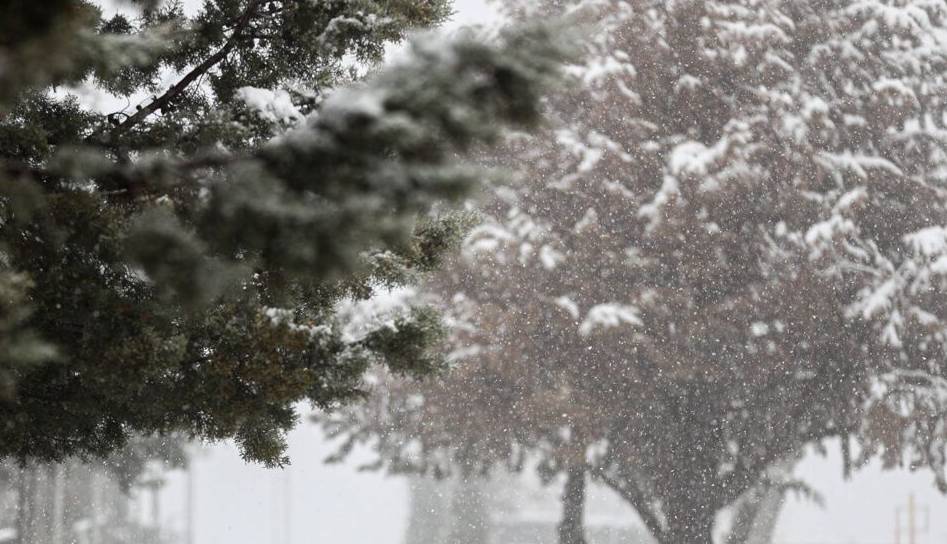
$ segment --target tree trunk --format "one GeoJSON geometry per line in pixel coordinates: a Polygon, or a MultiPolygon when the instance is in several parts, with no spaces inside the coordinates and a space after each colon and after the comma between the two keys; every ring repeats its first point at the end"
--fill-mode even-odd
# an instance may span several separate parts
{"type": "Polygon", "coordinates": [[[52,499],[51,518],[49,521],[51,528],[50,544],[64,544],[66,536],[65,525],[65,493],[66,479],[65,462],[54,464],[51,469],[52,473],[52,499]]]}
{"type": "Polygon", "coordinates": [[[106,516],[106,511],[103,498],[102,479],[99,474],[97,469],[90,470],[90,487],[91,505],[90,512],[91,528],[90,535],[92,544],[102,544],[103,540],[102,524],[106,516]]]}
{"type": "Polygon", "coordinates": [[[781,489],[773,488],[758,491],[745,498],[736,505],[732,523],[726,539],[726,544],[768,544],[771,540],[773,531],[781,509],[783,505],[785,492],[781,489]]]}
{"type": "MultiPolygon", "coordinates": [[[[725,543],[730,544],[767,544],[771,542],[773,533],[785,500],[786,490],[779,486],[770,486],[759,484],[754,488],[744,494],[734,507],[732,522],[725,543]]],[[[766,471],[770,480],[780,480],[790,476],[801,457],[800,453],[794,453],[775,463],[766,471]]]]}
{"type": "Polygon", "coordinates": [[[661,540],[662,544],[712,544],[712,535],[715,517],[715,511],[697,506],[693,508],[672,511],[667,518],[668,530],[661,540]]]}
{"type": "Polygon", "coordinates": [[[559,544],[586,544],[584,528],[584,517],[586,486],[586,471],[584,466],[578,465],[569,468],[561,499],[563,508],[561,521],[558,527],[559,544]]]}
{"type": "Polygon", "coordinates": [[[451,499],[451,524],[449,536],[449,541],[453,544],[487,544],[489,540],[489,516],[484,489],[484,481],[479,477],[473,476],[468,478],[462,477],[457,480],[451,499]]]}
{"type": "Polygon", "coordinates": [[[436,480],[423,476],[414,476],[409,480],[410,496],[410,510],[407,529],[404,540],[404,544],[428,544],[432,542],[445,542],[448,537],[450,517],[450,505],[445,499],[449,497],[451,490],[449,484],[453,482],[436,480]]]}
{"type": "Polygon", "coordinates": [[[26,544],[33,541],[32,533],[34,512],[32,499],[34,486],[33,473],[31,463],[18,468],[17,495],[18,504],[16,522],[17,542],[26,544]]]}

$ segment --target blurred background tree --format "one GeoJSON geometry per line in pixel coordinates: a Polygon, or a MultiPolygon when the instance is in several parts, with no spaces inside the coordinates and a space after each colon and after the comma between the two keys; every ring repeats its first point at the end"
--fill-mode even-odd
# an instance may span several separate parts
{"type": "MultiPolygon", "coordinates": [[[[391,471],[486,473],[498,463],[518,470],[529,456],[538,456],[543,475],[566,474],[560,543],[583,543],[581,516],[586,474],[607,484],[633,506],[658,543],[708,543],[721,510],[747,511],[767,489],[810,490],[780,470],[807,446],[840,438],[846,472],[879,454],[888,466],[929,467],[945,490],[945,271],[947,223],[946,5],[928,2],[639,1],[567,4],[602,25],[589,35],[587,60],[569,70],[580,86],[550,100],[559,123],[533,137],[512,136],[507,151],[490,157],[500,164],[525,166],[521,187],[501,189],[483,206],[486,220],[465,239],[463,256],[428,283],[430,293],[452,312],[453,371],[444,378],[418,384],[391,378],[373,403],[329,418],[328,429],[351,443],[370,442],[391,471]]],[[[543,6],[523,2],[513,12],[544,16],[543,6]]]]}
{"type": "Polygon", "coordinates": [[[87,462],[74,458],[56,464],[31,462],[21,464],[8,461],[2,464],[3,493],[0,502],[0,542],[15,542],[19,544],[64,544],[71,542],[94,544],[137,542],[144,544],[157,544],[182,541],[165,527],[159,500],[166,471],[184,467],[188,457],[184,440],[169,437],[160,438],[135,438],[120,452],[103,459],[87,462]]]}

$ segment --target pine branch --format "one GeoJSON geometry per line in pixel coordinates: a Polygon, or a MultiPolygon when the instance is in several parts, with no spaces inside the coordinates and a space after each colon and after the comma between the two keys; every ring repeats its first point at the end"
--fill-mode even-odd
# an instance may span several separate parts
{"type": "Polygon", "coordinates": [[[95,134],[87,140],[91,143],[111,143],[119,136],[127,132],[140,123],[154,112],[164,108],[180,95],[194,82],[226,58],[235,47],[252,20],[259,6],[263,0],[252,0],[247,8],[239,18],[230,37],[223,47],[194,68],[173,85],[162,95],[110,130],[107,137],[98,142],[95,134]]]}

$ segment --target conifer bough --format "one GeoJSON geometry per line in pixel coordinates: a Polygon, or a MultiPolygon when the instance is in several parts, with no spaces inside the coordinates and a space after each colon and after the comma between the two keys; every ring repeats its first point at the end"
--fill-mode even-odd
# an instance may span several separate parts
{"type": "Polygon", "coordinates": [[[441,366],[428,347],[442,331],[435,313],[424,309],[355,338],[342,337],[335,310],[340,299],[366,299],[379,287],[398,286],[435,267],[464,222],[453,215],[432,216],[432,207],[465,196],[483,174],[457,162],[458,153],[495,137],[503,125],[530,126],[539,121],[539,92],[555,71],[561,51],[546,30],[534,29],[508,34],[492,47],[469,37],[447,42],[428,37],[417,40],[406,59],[361,84],[332,90],[349,79],[342,57],[353,55],[362,62],[379,61],[385,43],[402,39],[406,28],[438,23],[448,12],[444,2],[207,0],[196,14],[187,15],[176,2],[133,2],[136,15],[103,18],[101,10],[89,2],[63,0],[52,3],[17,3],[7,9],[0,47],[0,268],[0,456],[56,460],[68,455],[104,455],[123,445],[131,434],[179,432],[209,439],[235,438],[247,458],[269,464],[284,463],[284,434],[297,420],[293,405],[304,400],[325,408],[360,397],[364,370],[380,362],[398,373],[419,376],[441,366]],[[128,100],[129,107],[109,115],[91,111],[62,89],[81,81],[128,100]],[[178,79],[162,87],[169,72],[178,79]],[[270,104],[249,99],[269,95],[270,104]]]}

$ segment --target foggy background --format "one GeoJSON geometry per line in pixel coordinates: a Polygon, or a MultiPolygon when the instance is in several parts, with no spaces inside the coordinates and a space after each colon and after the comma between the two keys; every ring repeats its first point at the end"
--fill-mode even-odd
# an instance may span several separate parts
{"type": "MultiPolygon", "coordinates": [[[[230,443],[203,448],[191,461],[195,481],[194,544],[226,543],[231,544],[305,544],[322,543],[345,544],[400,544],[406,530],[409,503],[407,479],[356,471],[359,457],[367,459],[367,453],[353,455],[353,460],[341,465],[324,465],[322,461],[332,450],[314,426],[304,423],[291,434],[289,454],[293,465],[283,470],[269,470],[245,464],[230,443]]],[[[875,465],[854,473],[848,482],[843,479],[839,452],[831,449],[826,457],[811,454],[798,466],[795,474],[815,487],[825,499],[825,508],[790,493],[780,514],[774,540],[775,544],[877,544],[893,542],[895,508],[901,506],[903,511],[910,493],[914,493],[923,527],[923,508],[929,508],[930,529],[919,535],[917,544],[947,543],[947,498],[937,492],[928,474],[883,471],[875,465]]],[[[185,523],[186,475],[177,472],[169,474],[168,484],[162,493],[164,524],[183,532],[185,523]]],[[[625,506],[629,518],[636,515],[625,506]]]]}
{"type": "MultiPolygon", "coordinates": [[[[357,452],[343,465],[324,465],[323,460],[333,449],[321,436],[318,427],[304,421],[289,437],[291,467],[272,470],[245,463],[231,443],[194,447],[190,472],[175,471],[167,474],[167,483],[160,493],[160,524],[181,536],[187,531],[189,501],[191,510],[193,544],[305,544],[318,543],[347,544],[399,544],[404,538],[410,506],[408,479],[355,471],[360,459],[368,459],[368,452],[357,452]]],[[[794,475],[810,484],[824,497],[824,507],[790,493],[781,511],[774,538],[775,543],[877,544],[894,542],[895,508],[904,507],[913,492],[920,514],[920,525],[923,529],[925,509],[929,514],[929,527],[919,535],[917,544],[947,542],[947,499],[933,488],[930,473],[889,472],[875,465],[855,472],[849,482],[843,479],[838,444],[830,443],[827,456],[809,453],[797,467],[794,475]]],[[[494,24],[498,15],[482,0],[455,0],[456,15],[447,28],[470,24],[494,24]]],[[[622,505],[630,519],[636,517],[629,507],[622,505]]],[[[99,97],[85,96],[86,101],[95,102],[99,97]]]]}
{"type": "MultiPolygon", "coordinates": [[[[333,451],[316,426],[304,422],[290,435],[288,452],[293,464],[284,470],[269,470],[244,463],[232,443],[204,447],[191,459],[194,482],[194,544],[226,543],[231,544],[303,544],[322,543],[345,544],[399,544],[404,537],[410,505],[407,479],[357,471],[360,460],[369,459],[369,452],[356,453],[343,465],[325,465],[322,460],[333,451]]],[[[902,509],[901,527],[909,494],[913,493],[919,512],[919,524],[923,528],[925,509],[929,512],[929,530],[920,532],[917,544],[947,543],[947,499],[934,488],[929,472],[883,471],[877,463],[853,473],[850,481],[843,478],[838,444],[831,441],[826,457],[811,451],[797,466],[795,475],[815,488],[824,498],[824,507],[790,492],[780,513],[773,542],[777,544],[877,544],[894,542],[895,510],[902,509]]],[[[172,472],[162,493],[164,523],[183,531],[185,524],[186,475],[172,472]]],[[[455,0],[455,18],[446,25],[448,30],[469,24],[499,24],[497,12],[483,0],[455,0]]],[[[624,504],[618,504],[633,519],[637,515],[624,504]]]]}
{"type": "MultiPolygon", "coordinates": [[[[320,543],[346,544],[399,544],[404,537],[410,505],[407,479],[357,471],[360,460],[369,458],[368,452],[357,453],[343,465],[325,465],[322,460],[333,451],[316,426],[304,422],[289,436],[291,466],[283,470],[269,470],[244,463],[232,443],[204,447],[191,459],[194,481],[194,544],[235,543],[305,544],[320,543]]],[[[850,481],[843,478],[838,443],[831,442],[826,457],[813,452],[797,465],[795,475],[815,488],[824,497],[824,507],[790,492],[778,518],[774,544],[877,544],[894,542],[895,510],[902,509],[902,528],[909,494],[914,493],[922,529],[925,509],[929,511],[929,529],[919,534],[917,544],[947,543],[947,499],[933,487],[931,474],[883,470],[876,464],[853,473],[850,481]]],[[[185,522],[186,475],[172,472],[162,495],[165,523],[183,531],[185,522]]],[[[446,25],[448,30],[469,24],[499,24],[497,12],[483,0],[455,0],[455,18],[446,25]]],[[[624,504],[619,504],[631,519],[637,515],[624,504]]]]}

